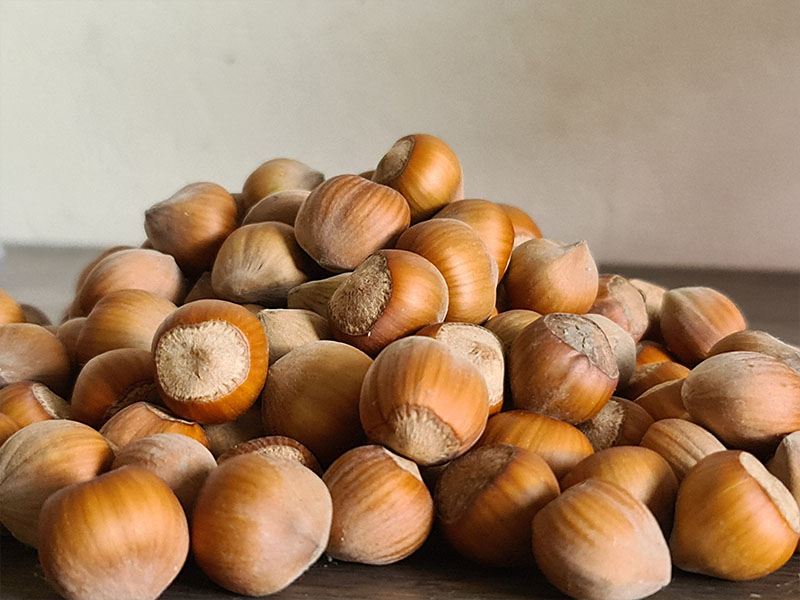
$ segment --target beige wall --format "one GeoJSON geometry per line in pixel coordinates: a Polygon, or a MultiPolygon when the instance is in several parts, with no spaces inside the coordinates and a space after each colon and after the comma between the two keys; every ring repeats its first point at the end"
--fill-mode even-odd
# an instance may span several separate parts
{"type": "Polygon", "coordinates": [[[0,241],[90,245],[142,241],[142,210],[191,181],[211,179],[235,191],[257,163],[280,154],[300,158],[331,175],[370,169],[398,136],[417,131],[439,134],[457,151],[464,165],[467,195],[520,204],[532,213],[548,236],[564,240],[587,239],[597,259],[607,261],[800,269],[800,1],[662,1],[552,2],[484,0],[197,2],[0,1],[0,241]]]}

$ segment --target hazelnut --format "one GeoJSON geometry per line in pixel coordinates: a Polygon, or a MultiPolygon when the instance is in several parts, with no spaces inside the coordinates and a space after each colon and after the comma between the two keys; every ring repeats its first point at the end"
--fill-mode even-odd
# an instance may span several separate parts
{"type": "Polygon", "coordinates": [[[498,283],[502,278],[508,265],[514,244],[514,228],[510,219],[503,209],[495,203],[479,199],[467,199],[455,201],[447,205],[434,215],[434,218],[452,218],[463,222],[470,226],[483,241],[498,267],[498,283]]]}
{"type": "Polygon", "coordinates": [[[22,308],[6,291],[0,288],[0,325],[3,325],[11,323],[23,323],[27,321],[22,308]]]}
{"type": "Polygon", "coordinates": [[[599,479],[589,479],[567,490],[540,510],[533,519],[533,551],[537,564],[547,579],[563,593],[574,598],[613,600],[635,600],[649,596],[670,583],[672,568],[668,546],[656,520],[645,505],[620,487],[599,479]]]}
{"type": "Polygon", "coordinates": [[[536,453],[507,444],[493,444],[475,448],[447,465],[437,482],[434,498],[439,522],[446,538],[461,555],[481,564],[500,567],[531,564],[531,521],[536,513],[559,494],[559,483],[546,462],[536,453]]]}
{"type": "Polygon", "coordinates": [[[498,443],[509,444],[535,452],[544,459],[557,478],[562,477],[581,461],[594,452],[592,445],[586,435],[570,424],[538,414],[524,411],[514,410],[496,414],[488,420],[485,431],[478,444],[480,446],[498,443]]]}
{"type": "Polygon", "coordinates": [[[664,293],[668,290],[660,285],[641,279],[633,278],[627,281],[636,288],[641,294],[644,299],[648,318],[648,327],[646,335],[652,338],[656,338],[660,337],[660,325],[661,309],[664,293]]]}
{"type": "Polygon", "coordinates": [[[291,289],[288,294],[287,303],[288,308],[293,309],[306,309],[315,312],[327,320],[328,318],[328,305],[331,297],[336,290],[350,276],[349,272],[340,274],[320,280],[311,281],[301,284],[291,289]]]}
{"type": "Polygon", "coordinates": [[[326,319],[312,311],[300,309],[265,309],[258,312],[257,316],[269,341],[269,366],[292,350],[303,345],[317,341],[329,339],[333,337],[326,319]]]}
{"type": "Polygon", "coordinates": [[[415,223],[429,218],[444,206],[449,203],[463,198],[463,180],[461,164],[453,150],[440,138],[427,134],[412,134],[399,139],[383,157],[378,164],[373,175],[373,181],[393,188],[400,192],[407,201],[411,211],[411,222],[415,223]]]}
{"type": "Polygon", "coordinates": [[[696,463],[712,453],[725,450],[724,445],[712,434],[697,424],[678,418],[665,418],[653,423],[645,433],[641,441],[641,446],[658,452],[671,466],[680,482],[696,463]]]}
{"type": "Polygon", "coordinates": [[[518,207],[509,204],[497,203],[511,220],[514,231],[514,248],[531,239],[543,237],[540,229],[534,220],[523,210],[518,207]]]}
{"type": "Polygon", "coordinates": [[[595,323],[582,316],[563,313],[551,313],[535,321],[519,334],[512,345],[509,357],[509,374],[514,407],[536,412],[575,424],[590,419],[599,412],[611,396],[616,386],[619,372],[608,338],[595,323]]]}
{"type": "Polygon", "coordinates": [[[746,329],[745,319],[734,303],[724,295],[713,289],[705,287],[686,287],[669,290],[664,294],[660,322],[661,332],[668,347],[682,363],[692,366],[706,358],[712,346],[729,334],[746,329]]]}
{"type": "Polygon", "coordinates": [[[753,456],[746,452],[730,450],[714,453],[700,460],[684,477],[678,493],[675,514],[675,522],[670,541],[670,548],[675,566],[683,570],[735,581],[754,579],[769,574],[784,565],[792,555],[800,537],[800,511],[790,491],[753,456]]]}
{"type": "Polygon", "coordinates": [[[150,351],[137,348],[122,348],[102,353],[88,361],[77,377],[71,399],[72,418],[96,428],[100,427],[110,418],[124,408],[139,401],[161,404],[155,381],[155,367],[150,351]]]}
{"type": "Polygon", "coordinates": [[[398,236],[409,226],[410,213],[408,205],[400,194],[394,190],[354,175],[341,175],[328,180],[313,191],[299,209],[295,222],[295,232],[298,244],[322,267],[333,272],[350,271],[360,264],[367,256],[380,249],[393,246],[398,236]]]}
{"type": "Polygon", "coordinates": [[[225,461],[212,471],[202,488],[193,513],[191,525],[192,550],[198,565],[214,582],[235,593],[256,596],[274,593],[288,586],[322,555],[328,542],[332,517],[331,497],[325,485],[317,475],[294,460],[255,454],[245,454],[225,461]]]}
{"type": "Polygon", "coordinates": [[[661,343],[650,340],[643,340],[637,344],[636,366],[652,363],[657,363],[670,361],[674,362],[675,358],[661,343]]]}
{"type": "Polygon", "coordinates": [[[233,197],[221,186],[211,183],[195,183],[183,187],[168,199],[154,205],[146,210],[144,227],[151,245],[154,249],[174,257],[181,269],[188,274],[194,274],[210,269],[219,248],[225,239],[237,226],[237,208],[233,197]]]}
{"type": "Polygon", "coordinates": [[[135,348],[150,351],[153,336],[166,317],[176,310],[176,306],[170,301],[143,290],[130,289],[115,291],[101,298],[93,308],[82,325],[76,344],[76,357],[79,365],[85,364],[94,357],[111,350],[122,348],[135,348]]]}
{"type": "Polygon", "coordinates": [[[639,445],[645,433],[654,420],[644,408],[627,399],[612,397],[599,413],[590,420],[581,424],[577,427],[586,435],[596,452],[613,446],[639,445]]]}
{"type": "Polygon", "coordinates": [[[661,525],[663,530],[669,532],[672,521],[674,505],[678,489],[678,480],[668,462],[656,452],[648,448],[635,446],[619,446],[599,451],[583,460],[560,480],[563,491],[590,478],[594,478],[618,485],[648,507],[661,525]]]}
{"type": "Polygon", "coordinates": [[[276,158],[263,163],[249,175],[243,186],[240,200],[243,214],[247,213],[254,205],[264,198],[285,190],[312,190],[324,181],[324,175],[320,172],[297,160],[286,158],[276,158]]]}
{"type": "Polygon", "coordinates": [[[365,441],[359,415],[359,396],[365,375],[372,362],[368,356],[352,346],[332,341],[319,341],[294,349],[273,364],[262,395],[262,414],[266,433],[291,437],[307,446],[323,465],[328,465],[345,451],[365,441]]]}
{"type": "Polygon", "coordinates": [[[646,410],[655,421],[674,418],[690,421],[694,421],[683,404],[682,393],[685,377],[660,383],[653,386],[634,399],[636,404],[646,410]]]}
{"type": "Polygon", "coordinates": [[[725,352],[742,351],[759,352],[773,357],[784,362],[796,371],[800,373],[800,349],[784,342],[763,331],[753,330],[735,332],[719,340],[708,352],[709,356],[714,356],[725,352]]]}
{"type": "Polygon", "coordinates": [[[367,371],[360,394],[360,415],[363,428],[369,439],[384,445],[422,465],[431,465],[446,462],[464,453],[478,440],[485,426],[488,413],[488,394],[485,380],[469,360],[443,343],[427,337],[415,336],[393,342],[381,352],[367,371]]]}
{"type": "Polygon", "coordinates": [[[598,286],[598,272],[593,258],[585,241],[569,245],[547,239],[531,239],[513,250],[504,283],[510,308],[533,310],[542,314],[558,312],[581,314],[588,312],[597,296],[598,286]]]}
{"type": "MultiPolygon", "coordinates": [[[[8,438],[9,438],[21,428],[13,419],[2,413],[0,413],[0,446],[2,446],[8,438]]],[[[4,534],[0,528],[0,535],[4,534]]]]}
{"type": "Polygon", "coordinates": [[[167,485],[156,475],[137,467],[126,467],[65,488],[51,495],[44,504],[41,515],[39,557],[46,578],[61,596],[78,600],[125,600],[157,598],[178,575],[187,557],[189,549],[189,533],[186,519],[179,503],[167,485]]]}
{"type": "Polygon", "coordinates": [[[599,276],[599,282],[597,296],[588,312],[604,316],[610,319],[624,330],[637,342],[643,337],[649,326],[649,320],[644,298],[640,291],[622,276],[612,274],[599,276]]]}
{"type": "Polygon", "coordinates": [[[327,551],[334,559],[377,565],[394,563],[410,555],[423,544],[431,530],[434,518],[433,500],[421,478],[416,464],[380,446],[371,445],[355,448],[341,455],[325,472],[323,479],[330,492],[333,504],[333,517],[327,551]]]}
{"type": "Polygon", "coordinates": [[[606,336],[609,342],[616,361],[619,373],[618,383],[618,387],[624,387],[633,375],[636,364],[636,343],[629,333],[612,320],[602,315],[596,314],[588,313],[583,316],[598,325],[606,336]]]}
{"type": "Polygon", "coordinates": [[[659,384],[680,379],[684,379],[689,373],[690,369],[681,364],[671,361],[656,363],[648,363],[635,366],[633,374],[626,385],[620,389],[620,395],[629,399],[637,399],[647,391],[659,384]]]}
{"type": "Polygon", "coordinates": [[[511,346],[513,342],[522,330],[536,320],[542,316],[538,312],[522,309],[515,309],[498,313],[497,315],[490,318],[484,325],[488,329],[497,335],[502,342],[504,356],[508,356],[511,346]]]}
{"type": "Polygon", "coordinates": [[[249,210],[242,221],[242,225],[271,221],[281,222],[294,227],[297,213],[302,205],[311,192],[307,190],[284,190],[261,199],[249,210]]]}
{"type": "Polygon", "coordinates": [[[219,457],[236,446],[265,434],[262,421],[260,405],[255,404],[236,419],[218,424],[207,424],[203,427],[209,442],[212,453],[215,457],[219,457]]]}
{"type": "Polygon", "coordinates": [[[309,274],[313,269],[311,262],[297,244],[292,227],[283,223],[267,222],[243,226],[234,231],[223,243],[216,257],[211,274],[212,287],[217,297],[236,302],[277,306],[285,304],[289,290],[309,279],[309,274]]]}
{"type": "Polygon", "coordinates": [[[175,433],[184,435],[198,441],[206,447],[210,446],[203,429],[199,424],[176,417],[158,406],[145,402],[137,402],[122,409],[109,419],[99,430],[104,437],[118,449],[122,449],[128,444],[138,439],[150,436],[159,433],[175,433]]]}
{"type": "Polygon", "coordinates": [[[800,429],[800,375],[783,362],[763,354],[751,352],[728,352],[707,359],[694,368],[687,378],[682,389],[683,404],[696,422],[706,427],[724,443],[735,448],[758,452],[772,452],[782,436],[800,429]]]}
{"type": "Polygon", "coordinates": [[[266,379],[268,363],[268,341],[258,318],[246,309],[233,303],[217,300],[201,300],[184,305],[170,315],[161,325],[153,338],[152,347],[159,393],[167,406],[177,415],[203,423],[218,423],[234,419],[253,405],[260,393],[266,379]]]}
{"type": "MultiPolygon", "coordinates": [[[[133,249],[133,246],[123,245],[116,245],[118,246],[109,247],[102,251],[88,263],[84,266],[76,280],[75,289],[75,293],[78,294],[86,279],[94,267],[101,261],[108,256],[122,250],[128,250],[133,249]]],[[[85,316],[85,314],[76,314],[71,317],[80,316],[85,316]]]]}
{"type": "Polygon", "coordinates": [[[485,380],[489,395],[489,415],[495,414],[500,411],[503,405],[504,395],[505,363],[501,343],[498,337],[486,328],[470,323],[447,322],[434,324],[424,327],[417,334],[437,339],[463,355],[474,364],[485,380]]]}
{"type": "Polygon", "coordinates": [[[800,444],[800,431],[789,434],[782,439],[775,453],[766,465],[769,471],[783,483],[800,505],[800,444]]]}
{"type": "Polygon", "coordinates": [[[211,280],[211,271],[205,271],[197,277],[193,285],[184,299],[184,304],[198,300],[207,299],[218,299],[216,292],[214,292],[211,280]]]}
{"type": "Polygon", "coordinates": [[[443,320],[448,311],[448,289],[445,280],[435,266],[423,257],[405,250],[382,250],[368,257],[336,290],[331,297],[328,308],[328,318],[335,337],[373,355],[395,340],[413,333],[422,327],[443,320]]]}
{"type": "Polygon", "coordinates": [[[110,469],[114,470],[129,465],[141,467],[155,474],[165,482],[176,496],[187,515],[191,514],[198,494],[206,478],[218,464],[206,446],[188,436],[175,433],[159,433],[132,441],[118,451],[110,469]]]}
{"type": "Polygon", "coordinates": [[[460,221],[442,218],[423,222],[413,226],[401,235],[396,244],[398,249],[414,252],[429,260],[442,274],[447,284],[449,297],[448,311],[445,320],[481,323],[487,320],[494,310],[496,294],[497,266],[480,237],[467,225],[460,221]]]}
{"type": "Polygon", "coordinates": [[[76,317],[64,321],[58,328],[55,334],[64,347],[66,351],[71,365],[76,368],[78,364],[77,353],[77,343],[83,327],[86,321],[87,317],[76,317]]]}
{"type": "Polygon", "coordinates": [[[88,274],[76,297],[82,314],[77,316],[88,315],[98,301],[104,296],[115,291],[127,289],[138,289],[147,291],[156,296],[162,297],[176,304],[180,303],[185,293],[183,275],[173,257],[151,249],[128,249],[115,252],[100,260],[88,274]]]}
{"type": "Polygon", "coordinates": [[[58,419],[36,422],[17,431],[0,447],[0,522],[20,541],[31,546],[37,546],[37,530],[41,508],[47,498],[54,492],[71,484],[91,479],[108,469],[114,458],[114,452],[101,434],[86,425],[67,420],[58,419]]]}
{"type": "Polygon", "coordinates": [[[316,458],[307,447],[296,440],[285,436],[273,435],[259,437],[237,444],[219,456],[218,461],[219,463],[242,454],[257,454],[295,460],[321,477],[323,472],[316,458]]]}
{"type": "Polygon", "coordinates": [[[0,389],[0,413],[4,414],[10,418],[21,428],[36,422],[51,419],[67,419],[70,415],[70,405],[62,398],[51,391],[43,384],[30,381],[21,381],[0,389]]]}
{"type": "Polygon", "coordinates": [[[26,323],[12,323],[0,326],[0,387],[17,382],[28,380],[42,383],[58,395],[66,393],[70,385],[71,364],[66,350],[57,337],[42,326],[26,323]]]}

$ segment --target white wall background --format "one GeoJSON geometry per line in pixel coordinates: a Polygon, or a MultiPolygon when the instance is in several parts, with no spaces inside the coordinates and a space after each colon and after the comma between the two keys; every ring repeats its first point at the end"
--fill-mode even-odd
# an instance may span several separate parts
{"type": "Polygon", "coordinates": [[[530,1],[475,0],[67,1],[0,0],[0,242],[99,246],[142,241],[142,210],[189,182],[208,179],[237,192],[249,172],[266,159],[281,156],[297,157],[331,175],[371,169],[397,137],[414,132],[433,132],[448,141],[463,161],[467,195],[518,204],[531,212],[547,236],[566,241],[586,238],[599,261],[800,269],[800,3],[794,0],[530,1]]]}

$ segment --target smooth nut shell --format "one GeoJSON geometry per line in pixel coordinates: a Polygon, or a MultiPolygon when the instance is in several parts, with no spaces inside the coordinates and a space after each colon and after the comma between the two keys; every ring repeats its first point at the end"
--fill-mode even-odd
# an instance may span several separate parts
{"type": "Polygon", "coordinates": [[[288,294],[287,301],[288,308],[293,309],[306,309],[315,312],[327,320],[328,318],[328,305],[331,297],[338,287],[349,277],[350,273],[340,273],[334,276],[301,284],[291,289],[288,294]]]}
{"type": "Polygon", "coordinates": [[[243,185],[240,201],[242,213],[246,214],[254,205],[264,198],[285,190],[311,190],[323,182],[324,178],[322,173],[297,160],[288,158],[276,158],[263,163],[249,175],[243,185]]]}
{"type": "Polygon", "coordinates": [[[441,273],[447,283],[449,298],[448,312],[444,320],[470,322],[480,324],[490,317],[495,307],[497,275],[497,265],[480,237],[465,223],[452,219],[433,219],[413,226],[403,233],[397,241],[396,248],[417,253],[431,262],[441,273]]]}
{"type": "Polygon", "coordinates": [[[464,453],[478,440],[485,426],[488,413],[488,394],[485,381],[473,364],[442,342],[422,336],[414,336],[393,342],[382,351],[367,371],[361,391],[359,408],[362,425],[369,439],[384,445],[422,465],[431,465],[446,462],[464,453]]]}
{"type": "Polygon", "coordinates": [[[123,449],[128,444],[138,439],[161,433],[173,433],[185,435],[209,448],[209,443],[203,429],[199,424],[176,417],[160,407],[144,402],[137,402],[121,410],[108,420],[100,429],[101,434],[118,449],[123,449]]]}
{"type": "Polygon", "coordinates": [[[647,411],[655,421],[674,418],[690,421],[694,420],[683,404],[682,389],[686,378],[681,378],[660,383],[646,390],[635,399],[635,403],[647,411]]]}
{"type": "Polygon", "coordinates": [[[710,454],[725,450],[725,446],[711,433],[697,424],[678,418],[668,418],[657,421],[650,426],[641,440],[641,446],[656,451],[669,463],[679,480],[682,480],[695,464],[710,454]]]}
{"type": "Polygon", "coordinates": [[[800,372],[800,348],[788,344],[763,331],[753,330],[735,332],[721,339],[709,350],[708,355],[713,356],[727,352],[742,351],[759,352],[776,358],[784,362],[796,371],[800,372]]]}
{"type": "Polygon", "coordinates": [[[648,314],[644,298],[640,291],[622,276],[611,274],[600,276],[597,296],[588,312],[605,316],[614,322],[624,330],[637,342],[643,337],[649,326],[648,314]]]}
{"type": "Polygon", "coordinates": [[[273,435],[254,438],[237,444],[219,456],[218,461],[219,463],[242,454],[258,454],[268,456],[274,456],[298,461],[304,466],[308,468],[321,477],[323,472],[316,458],[307,447],[296,440],[285,436],[273,435]]]}
{"type": "Polygon", "coordinates": [[[257,315],[269,342],[269,364],[271,365],[280,358],[292,350],[306,344],[322,340],[333,339],[327,320],[313,311],[301,309],[265,309],[258,312],[257,315]]]}
{"type": "Polygon", "coordinates": [[[590,420],[583,423],[577,427],[587,436],[596,452],[613,446],[638,445],[647,430],[654,420],[646,410],[635,403],[627,399],[612,397],[599,413],[590,420]]]}
{"type": "Polygon", "coordinates": [[[21,306],[4,290],[0,287],[0,325],[4,325],[10,323],[21,323],[28,322],[21,306]]]}
{"type": "Polygon", "coordinates": [[[705,287],[685,287],[668,290],[663,296],[660,323],[661,332],[668,347],[682,363],[692,366],[708,357],[712,346],[729,334],[746,329],[746,323],[744,317],[735,304],[726,296],[714,289],[705,287]]]}
{"type": "Polygon", "coordinates": [[[37,546],[37,530],[41,508],[47,498],[54,492],[71,484],[92,479],[109,468],[114,458],[112,449],[102,435],[86,425],[68,420],[47,420],[34,423],[16,432],[0,448],[0,522],[20,541],[31,546],[37,546]]]}
{"type": "Polygon", "coordinates": [[[410,555],[422,545],[430,533],[434,518],[433,501],[414,463],[380,446],[370,445],[352,449],[338,458],[324,474],[323,479],[330,492],[333,503],[333,518],[327,551],[334,559],[377,565],[394,563],[410,555]]]}
{"type": "Polygon", "coordinates": [[[731,447],[759,452],[772,452],[782,436],[800,429],[800,375],[783,362],[764,354],[749,352],[729,352],[709,358],[694,368],[687,378],[682,389],[682,398],[684,405],[694,420],[707,428],[731,447]]]}
{"type": "Polygon", "coordinates": [[[53,333],[41,326],[27,323],[11,323],[0,327],[0,387],[17,382],[27,380],[39,382],[45,385],[57,394],[66,394],[70,384],[71,365],[68,354],[64,346],[53,333]]]}
{"type": "Polygon", "coordinates": [[[559,312],[582,314],[588,312],[597,296],[598,286],[598,274],[595,262],[585,241],[581,241],[570,245],[546,239],[531,239],[513,250],[504,283],[510,308],[531,310],[544,314],[559,312]]]}
{"type": "Polygon", "coordinates": [[[222,463],[207,478],[196,503],[191,525],[192,548],[195,559],[203,571],[218,584],[234,593],[258,596],[277,592],[290,584],[321,556],[328,542],[332,517],[332,504],[329,492],[320,477],[294,460],[248,454],[234,457],[222,463]]]}
{"type": "Polygon", "coordinates": [[[778,569],[791,558],[800,537],[800,509],[786,487],[776,478],[753,456],[745,452],[730,450],[711,454],[703,459],[684,477],[678,493],[674,526],[670,540],[670,547],[675,565],[684,570],[735,581],[755,579],[778,569]]]}
{"type": "Polygon", "coordinates": [[[657,522],[645,505],[618,486],[601,480],[589,479],[567,490],[537,513],[533,520],[533,550],[537,564],[548,580],[567,596],[591,600],[633,600],[649,596],[670,583],[672,570],[668,547],[657,522]]]}
{"type": "Polygon", "coordinates": [[[489,419],[485,431],[478,444],[480,446],[497,443],[509,444],[529,450],[541,456],[552,470],[557,478],[562,477],[581,461],[594,452],[592,445],[585,435],[575,427],[567,423],[539,414],[515,410],[498,413],[489,419]]]}
{"type": "Polygon", "coordinates": [[[523,210],[515,206],[502,203],[497,203],[511,220],[514,231],[514,242],[513,247],[515,248],[527,241],[534,238],[543,238],[542,233],[536,222],[523,210]]]}
{"type": "Polygon", "coordinates": [[[522,309],[515,309],[502,312],[491,318],[483,325],[488,329],[497,335],[503,346],[504,355],[508,356],[512,343],[521,332],[529,325],[542,316],[538,312],[522,309]]]}
{"type": "Polygon", "coordinates": [[[41,520],[39,558],[46,577],[61,596],[78,600],[155,600],[177,576],[187,557],[189,549],[189,532],[187,522],[180,505],[172,492],[160,478],[144,469],[136,467],[126,467],[85,482],[72,485],[53,494],[43,505],[41,520]]]}

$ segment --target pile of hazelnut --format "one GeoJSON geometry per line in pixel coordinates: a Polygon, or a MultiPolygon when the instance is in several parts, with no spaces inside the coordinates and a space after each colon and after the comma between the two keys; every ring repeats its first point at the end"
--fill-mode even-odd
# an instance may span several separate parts
{"type": "Polygon", "coordinates": [[[586,242],[566,244],[543,238],[534,221],[520,209],[464,196],[458,157],[441,139],[420,133],[398,140],[371,172],[330,178],[293,159],[274,159],[258,167],[235,195],[212,183],[194,183],[147,210],[142,248],[109,248],[83,270],[63,324],[50,327],[36,311],[0,294],[0,523],[21,542],[36,547],[46,579],[64,598],[117,600],[155,598],[174,580],[190,553],[212,581],[237,594],[262,595],[284,589],[325,553],[337,560],[379,565],[400,561],[422,546],[435,523],[454,550],[482,565],[537,568],[562,592],[575,598],[631,600],[652,594],[670,583],[672,567],[730,580],[750,580],[777,570],[794,554],[800,533],[800,350],[747,326],[732,300],[705,286],[670,289],[613,274],[600,276],[586,242]]]}

